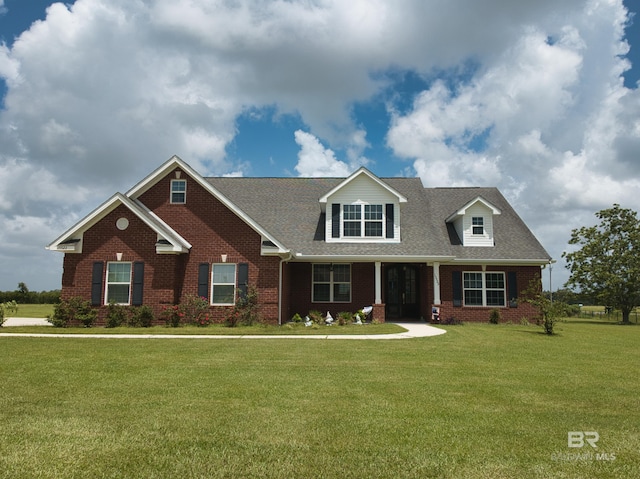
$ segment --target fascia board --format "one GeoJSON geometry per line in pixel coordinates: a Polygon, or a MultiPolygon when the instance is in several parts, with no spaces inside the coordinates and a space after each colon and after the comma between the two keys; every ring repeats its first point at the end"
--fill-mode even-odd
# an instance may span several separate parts
{"type": "Polygon", "coordinates": [[[239,208],[189,165],[177,156],[176,154],[126,193],[129,198],[136,199],[169,173],[173,169],[178,167],[192,178],[201,186],[232,211],[241,219],[255,231],[262,236],[266,237],[284,251],[288,251],[288,249],[278,241],[243,211],[239,208]]]}
{"type": "Polygon", "coordinates": [[[414,255],[315,255],[309,254],[297,253],[292,257],[291,261],[318,262],[381,262],[400,263],[404,262],[423,263],[431,263],[435,262],[444,263],[452,261],[455,257],[453,256],[414,255]]]}
{"type": "Polygon", "coordinates": [[[528,259],[472,259],[456,258],[451,261],[451,263],[462,264],[485,265],[489,265],[494,266],[498,265],[519,266],[533,266],[538,265],[540,266],[549,264],[550,258],[528,259]]]}
{"type": "Polygon", "coordinates": [[[466,215],[466,210],[475,204],[479,202],[485,206],[490,209],[493,215],[501,215],[501,210],[486,200],[481,196],[479,196],[474,199],[466,204],[451,215],[444,221],[448,223],[454,221],[458,217],[466,215]]]}
{"type": "Polygon", "coordinates": [[[385,189],[393,195],[397,197],[400,203],[407,203],[407,198],[396,190],[387,184],[375,175],[365,168],[361,167],[355,172],[319,199],[319,203],[327,203],[329,198],[338,191],[346,186],[356,178],[361,175],[366,175],[380,186],[385,189]]]}
{"type": "Polygon", "coordinates": [[[68,229],[51,243],[44,248],[48,250],[55,250],[59,244],[81,234],[90,228],[106,215],[112,211],[123,202],[124,196],[120,193],[116,193],[100,205],[78,222],[68,229]]]}

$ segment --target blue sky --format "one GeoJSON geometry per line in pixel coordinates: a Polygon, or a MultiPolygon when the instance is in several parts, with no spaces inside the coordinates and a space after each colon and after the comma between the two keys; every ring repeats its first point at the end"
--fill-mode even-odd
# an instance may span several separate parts
{"type": "Polygon", "coordinates": [[[640,17],[634,18],[638,4],[619,0],[541,0],[537,2],[394,0],[237,1],[185,0],[79,0],[63,3],[38,0],[0,0],[0,242],[0,290],[11,290],[24,281],[32,290],[59,288],[62,256],[43,250],[46,244],[116,191],[125,191],[175,153],[205,175],[280,176],[344,176],[364,165],[380,176],[419,176],[426,186],[498,186],[554,258],[554,289],[568,278],[561,259],[572,228],[595,223],[594,212],[617,203],[640,211],[640,181],[640,17]]]}

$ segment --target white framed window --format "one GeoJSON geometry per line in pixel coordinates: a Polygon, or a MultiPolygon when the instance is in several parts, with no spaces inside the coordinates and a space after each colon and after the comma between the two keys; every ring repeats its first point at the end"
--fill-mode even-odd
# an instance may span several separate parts
{"type": "Polygon", "coordinates": [[[314,264],[312,275],[312,302],[351,302],[351,264],[314,264]]]}
{"type": "Polygon", "coordinates": [[[212,282],[211,303],[215,305],[235,305],[236,289],[236,264],[230,263],[219,263],[212,265],[212,282]]]}
{"type": "Polygon", "coordinates": [[[484,218],[482,217],[472,217],[472,234],[475,235],[483,235],[484,233],[484,218]]]}
{"type": "Polygon", "coordinates": [[[382,204],[345,204],[343,207],[343,237],[373,237],[382,238],[384,233],[383,230],[383,208],[382,204]]]}
{"type": "Polygon", "coordinates": [[[464,272],[463,278],[464,306],[489,306],[502,307],[506,305],[506,298],[505,275],[503,272],[464,272]]]}
{"type": "Polygon", "coordinates": [[[182,179],[175,179],[171,181],[170,204],[186,204],[186,180],[182,179]]]}
{"type": "Polygon", "coordinates": [[[105,301],[106,304],[113,302],[117,304],[126,305],[130,304],[132,268],[132,263],[128,262],[109,262],[107,266],[105,301]]]}

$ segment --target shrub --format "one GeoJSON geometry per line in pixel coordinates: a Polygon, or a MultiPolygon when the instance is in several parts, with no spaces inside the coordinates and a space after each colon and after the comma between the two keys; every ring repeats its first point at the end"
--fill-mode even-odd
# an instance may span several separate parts
{"type": "Polygon", "coordinates": [[[528,319],[529,318],[523,317],[520,320],[520,325],[527,326],[531,325],[530,324],[530,323],[528,319]]]}
{"type": "Polygon", "coordinates": [[[107,313],[106,318],[105,327],[110,328],[120,327],[127,322],[130,315],[128,307],[111,302],[107,307],[107,313]]]}
{"type": "Polygon", "coordinates": [[[308,316],[314,324],[324,324],[324,318],[321,312],[317,310],[313,310],[309,311],[308,316]]]}
{"type": "Polygon", "coordinates": [[[490,311],[489,322],[492,324],[497,324],[500,322],[501,318],[501,313],[499,309],[495,308],[490,311]]]}
{"type": "Polygon", "coordinates": [[[230,309],[225,319],[225,323],[230,327],[234,327],[239,324],[250,326],[261,320],[258,309],[258,296],[257,289],[249,284],[247,292],[245,295],[238,297],[233,308],[230,309]]]}
{"type": "Polygon", "coordinates": [[[162,316],[164,319],[167,326],[174,327],[178,327],[184,314],[180,309],[179,305],[174,305],[170,306],[163,306],[162,316]]]}
{"type": "Polygon", "coordinates": [[[180,310],[183,314],[182,318],[185,323],[201,326],[206,326],[210,324],[210,318],[209,313],[210,307],[207,299],[194,295],[187,295],[179,307],[180,310]]]}
{"type": "Polygon", "coordinates": [[[456,318],[452,316],[448,318],[443,321],[443,324],[448,325],[462,325],[464,324],[463,321],[456,318]]]}
{"type": "Polygon", "coordinates": [[[155,319],[154,314],[152,308],[147,305],[142,305],[142,306],[135,308],[130,316],[129,315],[128,325],[132,327],[150,327],[155,319]]]}
{"type": "Polygon", "coordinates": [[[352,313],[348,312],[339,312],[338,315],[338,324],[342,326],[350,324],[353,320],[353,316],[352,313]]]}
{"type": "Polygon", "coordinates": [[[301,316],[297,313],[296,312],[292,318],[291,317],[291,322],[297,323],[301,323],[303,320],[301,316]]]}
{"type": "Polygon", "coordinates": [[[2,327],[6,319],[6,314],[11,313],[15,314],[18,310],[18,306],[16,302],[12,300],[4,303],[0,303],[0,327],[2,327]]]}
{"type": "Polygon", "coordinates": [[[53,314],[46,319],[55,327],[66,327],[70,322],[77,321],[81,322],[86,327],[91,327],[97,318],[97,311],[91,307],[90,302],[78,297],[74,297],[59,303],[55,305],[53,314]]]}

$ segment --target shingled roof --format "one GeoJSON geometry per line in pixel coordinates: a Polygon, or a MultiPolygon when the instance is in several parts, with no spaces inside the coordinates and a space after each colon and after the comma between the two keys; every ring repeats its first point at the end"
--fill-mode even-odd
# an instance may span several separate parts
{"type": "Polygon", "coordinates": [[[325,243],[325,215],[318,200],[342,182],[345,178],[205,178],[215,188],[298,257],[310,256],[383,257],[438,259],[477,261],[533,261],[546,262],[551,258],[526,225],[496,188],[424,188],[419,178],[380,178],[384,182],[407,198],[407,202],[400,205],[401,243],[325,243]],[[463,247],[453,228],[444,221],[454,212],[477,197],[481,197],[501,210],[501,214],[494,217],[495,247],[463,247]]]}

